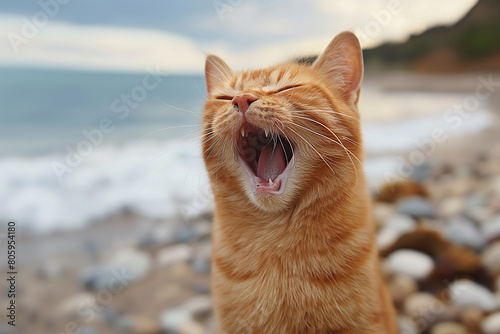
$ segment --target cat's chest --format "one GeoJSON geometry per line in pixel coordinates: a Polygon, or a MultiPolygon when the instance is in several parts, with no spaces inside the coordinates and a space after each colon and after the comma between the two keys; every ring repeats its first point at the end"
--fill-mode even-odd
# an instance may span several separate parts
{"type": "Polygon", "coordinates": [[[256,327],[249,332],[255,333],[270,332],[261,330],[269,324],[286,326],[272,331],[278,333],[308,333],[305,329],[316,328],[310,333],[331,333],[327,329],[339,328],[342,324],[335,323],[332,319],[342,319],[348,311],[343,311],[345,299],[341,288],[334,285],[317,284],[307,278],[296,275],[285,276],[279,271],[268,270],[250,279],[238,282],[221,280],[221,291],[217,289],[216,294],[232,296],[225,300],[225,309],[228,313],[229,318],[238,320],[234,325],[238,328],[242,315],[251,314],[249,318],[244,320],[256,327]]]}

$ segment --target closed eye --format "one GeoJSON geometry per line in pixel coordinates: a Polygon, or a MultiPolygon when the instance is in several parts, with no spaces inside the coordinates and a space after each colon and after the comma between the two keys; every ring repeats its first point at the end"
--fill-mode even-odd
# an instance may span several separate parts
{"type": "Polygon", "coordinates": [[[276,93],[280,93],[283,92],[299,87],[303,86],[301,85],[288,85],[290,86],[286,86],[276,91],[276,93]]]}
{"type": "Polygon", "coordinates": [[[216,96],[215,99],[220,100],[231,100],[234,98],[231,96],[226,95],[222,95],[220,96],[216,96]]]}

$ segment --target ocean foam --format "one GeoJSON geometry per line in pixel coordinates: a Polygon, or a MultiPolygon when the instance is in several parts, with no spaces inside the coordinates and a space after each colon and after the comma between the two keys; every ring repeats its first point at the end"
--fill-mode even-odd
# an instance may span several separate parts
{"type": "Polygon", "coordinates": [[[199,142],[195,140],[175,141],[168,142],[145,142],[127,145],[123,147],[99,147],[70,173],[64,174],[61,183],[52,168],[53,161],[64,162],[64,157],[55,155],[37,158],[8,158],[0,160],[0,199],[3,209],[0,213],[3,219],[17,221],[21,227],[27,227],[41,232],[59,228],[71,228],[81,226],[88,222],[100,219],[126,209],[148,217],[161,218],[176,215],[181,215],[187,218],[210,209],[212,204],[208,189],[207,175],[203,168],[199,142]]]}
{"type": "Polygon", "coordinates": [[[387,123],[383,122],[365,123],[363,127],[364,146],[367,151],[371,153],[379,153],[402,152],[410,150],[418,146],[425,141],[432,139],[433,131],[440,129],[447,136],[454,136],[477,132],[486,128],[491,124],[492,116],[490,112],[485,109],[481,109],[469,114],[467,118],[461,118],[457,115],[452,119],[446,116],[446,111],[421,117],[394,121],[387,123]]]}

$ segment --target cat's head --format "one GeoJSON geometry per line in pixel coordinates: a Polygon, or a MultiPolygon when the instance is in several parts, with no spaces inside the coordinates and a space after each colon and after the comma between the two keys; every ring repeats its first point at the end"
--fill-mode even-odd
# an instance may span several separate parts
{"type": "Polygon", "coordinates": [[[291,62],[267,68],[236,73],[219,57],[211,55],[207,57],[205,74],[208,94],[203,117],[203,154],[214,192],[228,198],[243,195],[258,208],[267,211],[281,211],[289,209],[299,197],[322,191],[328,186],[328,191],[341,191],[343,187],[349,187],[361,174],[360,161],[362,155],[359,117],[357,106],[363,72],[362,54],[358,40],[353,33],[345,32],[338,35],[312,65],[291,62]]]}

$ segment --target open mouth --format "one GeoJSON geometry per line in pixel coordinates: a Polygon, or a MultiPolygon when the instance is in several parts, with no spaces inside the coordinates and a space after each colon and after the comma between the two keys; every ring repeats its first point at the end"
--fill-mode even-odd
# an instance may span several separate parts
{"type": "Polygon", "coordinates": [[[280,194],[284,191],[284,187],[294,161],[293,146],[286,138],[276,133],[269,132],[248,123],[245,123],[241,128],[238,136],[237,147],[239,158],[248,177],[254,193],[263,193],[280,194]]]}

